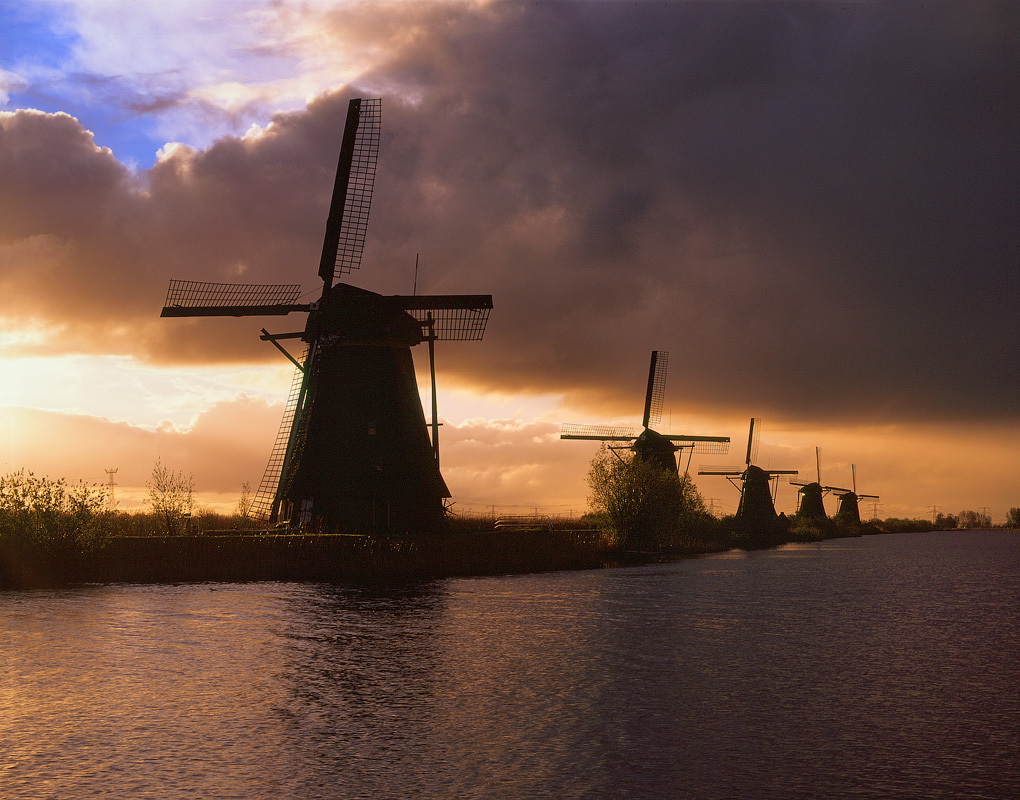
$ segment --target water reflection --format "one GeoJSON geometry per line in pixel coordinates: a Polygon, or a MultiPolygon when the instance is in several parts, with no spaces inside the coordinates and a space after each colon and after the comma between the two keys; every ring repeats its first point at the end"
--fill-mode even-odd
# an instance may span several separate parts
{"type": "Polygon", "coordinates": [[[717,556],[646,568],[448,581],[399,588],[270,584],[98,588],[0,594],[0,794],[7,798],[65,797],[428,798],[890,797],[1018,796],[1020,698],[1020,542],[1003,534],[971,539],[931,537],[880,537],[717,556]]]}
{"type": "Polygon", "coordinates": [[[438,583],[417,586],[389,588],[292,587],[277,631],[283,666],[275,678],[282,691],[271,712],[284,724],[283,738],[292,760],[287,787],[299,796],[384,796],[398,774],[402,786],[424,785],[428,764],[420,758],[423,748],[428,749],[437,675],[437,630],[444,611],[446,595],[438,583]]]}

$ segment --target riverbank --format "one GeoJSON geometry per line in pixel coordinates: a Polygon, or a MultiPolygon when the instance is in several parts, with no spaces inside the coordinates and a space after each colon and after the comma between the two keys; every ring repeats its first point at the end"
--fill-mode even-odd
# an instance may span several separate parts
{"type": "Polygon", "coordinates": [[[85,583],[152,583],[276,581],[417,581],[453,577],[593,569],[660,562],[733,549],[759,549],[796,541],[812,541],[883,532],[870,526],[834,529],[807,534],[802,530],[764,538],[722,536],[653,552],[630,552],[619,549],[611,536],[597,530],[501,529],[470,532],[448,531],[417,537],[403,537],[226,531],[184,536],[116,536],[84,551],[73,547],[36,547],[0,540],[0,589],[40,588],[85,583]]]}
{"type": "Polygon", "coordinates": [[[612,564],[614,551],[606,537],[597,531],[500,530],[481,533],[443,532],[415,538],[394,538],[382,536],[281,534],[277,533],[229,533],[166,537],[114,537],[89,552],[49,551],[0,544],[0,588],[30,588],[82,583],[155,583],[264,581],[428,580],[434,578],[599,568],[612,564]]]}

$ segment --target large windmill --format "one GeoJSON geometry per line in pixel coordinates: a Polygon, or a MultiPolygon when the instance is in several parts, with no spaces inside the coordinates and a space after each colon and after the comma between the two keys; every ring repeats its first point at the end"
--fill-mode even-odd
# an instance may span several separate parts
{"type": "Polygon", "coordinates": [[[300,311],[308,314],[303,331],[271,334],[263,327],[261,338],[272,343],[298,367],[280,430],[253,505],[253,514],[264,520],[325,530],[371,531],[375,530],[420,531],[436,527],[444,518],[444,501],[450,494],[438,467],[438,421],[433,406],[431,443],[418,391],[410,347],[428,341],[434,398],[434,342],[438,340],[481,340],[492,305],[491,295],[383,296],[336,280],[360,266],[371,202],[380,138],[381,100],[353,98],[349,105],[318,271],[323,286],[318,301],[299,304],[300,285],[253,285],[171,281],[162,317],[285,315],[300,311]],[[294,358],[279,341],[299,338],[305,347],[302,357],[294,358]]]}
{"type": "Polygon", "coordinates": [[[758,438],[760,434],[760,419],[751,418],[745,462],[744,467],[716,467],[706,466],[699,470],[698,475],[713,475],[726,477],[740,492],[740,498],[735,517],[737,522],[752,527],[761,524],[767,525],[777,518],[774,502],[780,476],[798,474],[798,470],[763,469],[753,464],[757,457],[758,438]]]}
{"type": "Polygon", "coordinates": [[[858,526],[861,522],[859,508],[859,501],[865,499],[877,500],[880,496],[867,494],[857,494],[856,489],[856,470],[855,465],[851,463],[852,481],[852,488],[848,489],[836,487],[824,487],[836,495],[838,500],[836,518],[858,526]]]}
{"type": "Polygon", "coordinates": [[[617,447],[631,449],[637,458],[645,459],[675,473],[679,472],[676,452],[687,449],[691,452],[722,454],[728,453],[730,437],[662,434],[653,429],[661,422],[662,405],[664,397],[668,355],[667,351],[652,351],[650,362],[641,433],[636,435],[633,428],[624,426],[589,425],[566,423],[561,426],[561,439],[576,439],[620,443],[617,447]]]}

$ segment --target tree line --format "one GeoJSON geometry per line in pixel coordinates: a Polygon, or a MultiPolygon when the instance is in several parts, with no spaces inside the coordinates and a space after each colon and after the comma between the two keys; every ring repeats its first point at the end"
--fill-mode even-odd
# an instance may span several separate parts
{"type": "MultiPolygon", "coordinates": [[[[194,478],[192,474],[172,469],[157,459],[146,483],[145,512],[120,512],[110,507],[109,488],[103,485],[68,484],[66,480],[35,476],[33,472],[22,469],[0,477],[0,544],[56,556],[61,553],[86,552],[101,548],[106,540],[115,536],[173,536],[200,532],[194,498],[194,478]]],[[[251,510],[253,497],[249,484],[244,482],[235,514],[202,513],[206,526],[221,529],[244,529],[252,526],[251,510]]]]}
{"type": "MultiPolygon", "coordinates": [[[[107,486],[68,483],[64,480],[39,477],[23,469],[0,477],[0,544],[30,548],[56,554],[62,551],[84,552],[99,547],[112,536],[172,536],[201,533],[195,507],[193,474],[170,468],[158,458],[146,483],[145,512],[123,513],[110,508],[107,486]]],[[[692,479],[663,469],[626,451],[622,453],[603,446],[592,460],[587,480],[589,512],[582,517],[579,524],[601,530],[625,550],[690,551],[740,543],[728,541],[727,519],[719,520],[710,514],[692,479]]],[[[937,515],[932,521],[890,518],[878,523],[878,531],[897,532],[993,527],[988,513],[963,509],[959,514],[937,515]]],[[[202,513],[203,525],[208,530],[250,529],[257,524],[252,518],[253,493],[249,484],[244,482],[234,514],[202,513]]],[[[1020,506],[1009,509],[1004,528],[1020,529],[1020,506]]],[[[788,530],[795,536],[804,532],[795,520],[788,530]]]]}

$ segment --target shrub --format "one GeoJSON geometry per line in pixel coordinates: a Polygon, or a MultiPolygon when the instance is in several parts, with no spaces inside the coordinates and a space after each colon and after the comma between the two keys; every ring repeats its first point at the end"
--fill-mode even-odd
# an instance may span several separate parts
{"type": "Polygon", "coordinates": [[[10,545],[52,551],[68,551],[83,552],[102,546],[111,531],[112,514],[107,509],[107,490],[101,487],[89,486],[83,483],[68,488],[65,480],[37,477],[31,472],[22,470],[0,477],[0,540],[10,545]]]}
{"type": "Polygon", "coordinates": [[[676,549],[694,545],[705,526],[716,527],[705,510],[704,503],[689,476],[681,476],[644,459],[636,458],[629,451],[622,456],[603,445],[592,460],[588,477],[590,514],[616,537],[618,544],[628,549],[676,549]]]}

